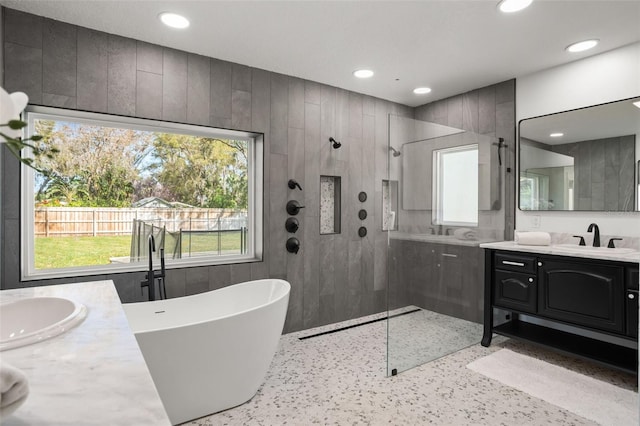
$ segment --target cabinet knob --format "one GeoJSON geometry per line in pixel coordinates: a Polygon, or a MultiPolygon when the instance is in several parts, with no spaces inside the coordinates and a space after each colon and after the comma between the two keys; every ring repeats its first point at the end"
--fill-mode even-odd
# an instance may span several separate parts
{"type": "Polygon", "coordinates": [[[635,300],[635,295],[631,293],[627,295],[628,298],[633,300],[634,298],[635,300]]]}
{"type": "Polygon", "coordinates": [[[532,283],[534,282],[534,278],[530,277],[529,279],[528,277],[528,281],[531,283],[532,283]]]}
{"type": "Polygon", "coordinates": [[[538,261],[540,262],[537,262],[537,266],[541,267],[543,265],[542,262],[538,261]]]}

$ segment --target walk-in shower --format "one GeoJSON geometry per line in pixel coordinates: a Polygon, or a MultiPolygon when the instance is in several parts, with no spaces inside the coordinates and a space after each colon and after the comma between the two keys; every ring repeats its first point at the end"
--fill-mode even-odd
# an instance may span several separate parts
{"type": "Polygon", "coordinates": [[[504,239],[505,223],[503,205],[503,164],[493,143],[500,143],[498,138],[438,124],[391,115],[389,119],[389,181],[394,191],[383,191],[383,211],[394,211],[394,225],[388,233],[389,250],[387,374],[392,375],[480,342],[482,332],[484,255],[479,243],[504,239]]]}

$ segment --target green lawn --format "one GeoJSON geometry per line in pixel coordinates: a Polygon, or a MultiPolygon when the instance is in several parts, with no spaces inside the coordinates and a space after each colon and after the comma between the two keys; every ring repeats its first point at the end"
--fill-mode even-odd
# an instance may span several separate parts
{"type": "Polygon", "coordinates": [[[35,237],[35,269],[63,268],[67,267],[110,264],[110,257],[130,256],[131,237],[127,236],[73,237],[35,237]]]}
{"type": "MultiPolygon", "coordinates": [[[[99,265],[109,264],[112,257],[128,257],[130,253],[131,236],[68,237],[35,237],[35,269],[66,268],[64,267],[99,265]]],[[[194,256],[202,253],[211,254],[218,254],[218,234],[213,233],[209,234],[192,234],[190,241],[188,235],[183,235],[182,248],[182,257],[189,257],[189,253],[194,256]]],[[[221,234],[220,247],[222,253],[240,253],[240,232],[228,232],[221,234]]],[[[166,249],[167,260],[173,256],[173,242],[167,234],[166,249]]]]}

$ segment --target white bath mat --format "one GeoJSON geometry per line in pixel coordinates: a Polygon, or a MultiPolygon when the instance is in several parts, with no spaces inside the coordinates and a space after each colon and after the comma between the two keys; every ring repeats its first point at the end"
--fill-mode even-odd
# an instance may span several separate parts
{"type": "Polygon", "coordinates": [[[638,425],[639,413],[639,401],[637,393],[549,363],[506,349],[502,349],[488,356],[476,360],[466,366],[470,369],[502,383],[603,425],[609,426],[638,425]]]}

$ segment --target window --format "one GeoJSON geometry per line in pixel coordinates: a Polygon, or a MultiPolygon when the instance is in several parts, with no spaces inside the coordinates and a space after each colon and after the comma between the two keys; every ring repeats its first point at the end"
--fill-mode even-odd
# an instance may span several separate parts
{"type": "Polygon", "coordinates": [[[466,226],[477,226],[478,222],[478,144],[434,150],[434,188],[433,192],[434,196],[433,223],[437,225],[466,226]]]}
{"type": "Polygon", "coordinates": [[[22,192],[22,279],[111,273],[146,269],[150,234],[155,237],[157,258],[162,248],[168,268],[241,262],[261,259],[262,249],[262,135],[251,133],[157,121],[47,108],[33,107],[26,114],[29,134],[44,135],[43,141],[61,150],[52,159],[38,158],[37,165],[44,173],[23,167],[22,192]]]}

